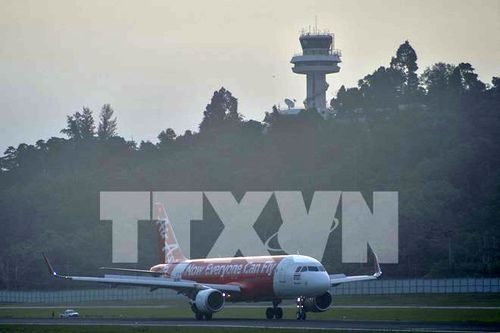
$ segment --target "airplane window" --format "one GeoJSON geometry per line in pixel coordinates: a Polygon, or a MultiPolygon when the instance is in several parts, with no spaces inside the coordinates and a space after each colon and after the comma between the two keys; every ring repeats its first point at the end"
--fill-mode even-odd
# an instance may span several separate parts
{"type": "Polygon", "coordinates": [[[318,267],[314,266],[308,266],[308,271],[318,271],[318,267]]]}
{"type": "Polygon", "coordinates": [[[301,270],[301,272],[303,272],[307,271],[307,267],[305,266],[303,266],[301,270]]]}
{"type": "Polygon", "coordinates": [[[297,267],[297,268],[295,272],[300,272],[300,271],[302,267],[301,266],[297,267]]]}

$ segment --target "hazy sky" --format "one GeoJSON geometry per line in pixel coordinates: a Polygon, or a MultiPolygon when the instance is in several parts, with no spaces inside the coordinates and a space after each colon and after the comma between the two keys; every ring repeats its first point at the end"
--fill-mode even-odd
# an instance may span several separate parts
{"type": "Polygon", "coordinates": [[[302,102],[305,96],[305,76],[291,73],[291,55],[301,50],[298,40],[300,30],[314,24],[314,16],[318,16],[318,27],[327,29],[336,34],[336,48],[341,49],[343,55],[340,73],[327,76],[331,87],[326,96],[330,99],[341,85],[353,86],[361,78],[382,65],[387,65],[399,45],[408,39],[417,52],[420,70],[438,61],[452,63],[471,62],[484,82],[490,82],[492,76],[500,76],[500,1],[440,1],[436,0],[388,1],[305,1],[236,1],[138,1],[0,0],[0,148],[3,152],[7,146],[60,136],[59,130],[65,126],[65,116],[88,106],[97,114],[103,104],[111,103],[118,118],[119,134],[127,139],[155,141],[160,130],[171,127],[181,134],[187,129],[196,130],[202,118],[202,113],[214,91],[224,86],[239,99],[239,110],[248,119],[262,120],[265,112],[288,96],[302,102]]]}

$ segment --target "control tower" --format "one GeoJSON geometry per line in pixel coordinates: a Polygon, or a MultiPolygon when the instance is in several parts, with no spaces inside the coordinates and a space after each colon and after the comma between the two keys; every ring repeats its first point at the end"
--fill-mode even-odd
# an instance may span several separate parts
{"type": "Polygon", "coordinates": [[[341,55],[340,51],[334,49],[334,35],[326,32],[320,32],[315,29],[313,32],[302,32],[299,39],[303,52],[294,56],[290,61],[294,65],[292,69],[294,73],[306,75],[307,83],[307,96],[304,102],[306,109],[314,108],[324,116],[326,112],[326,92],[329,86],[326,80],[326,74],[335,73],[339,72],[341,68],[337,65],[341,62],[341,55]]]}

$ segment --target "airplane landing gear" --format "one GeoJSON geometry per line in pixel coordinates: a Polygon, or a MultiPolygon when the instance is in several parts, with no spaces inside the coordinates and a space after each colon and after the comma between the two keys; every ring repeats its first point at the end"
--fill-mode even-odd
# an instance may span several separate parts
{"type": "Polygon", "coordinates": [[[201,312],[197,309],[196,304],[192,303],[191,306],[191,308],[193,312],[195,315],[195,319],[198,320],[211,320],[213,314],[211,313],[205,313],[201,312]]]}
{"type": "Polygon", "coordinates": [[[278,306],[281,302],[281,300],[274,300],[273,303],[273,307],[268,307],[266,310],[266,318],[269,319],[274,319],[272,318],[281,319],[283,316],[283,310],[282,308],[278,306]]]}
{"type": "Polygon", "coordinates": [[[266,310],[266,318],[269,319],[273,319],[274,317],[274,309],[272,307],[268,307],[266,310]]]}
{"type": "Polygon", "coordinates": [[[299,320],[306,320],[306,312],[304,308],[304,303],[305,299],[304,297],[300,297],[298,298],[297,299],[297,306],[296,319],[299,320]]]}

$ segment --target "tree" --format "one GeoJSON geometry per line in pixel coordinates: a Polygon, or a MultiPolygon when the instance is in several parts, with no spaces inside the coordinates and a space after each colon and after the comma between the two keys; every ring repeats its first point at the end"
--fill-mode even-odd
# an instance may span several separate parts
{"type": "Polygon", "coordinates": [[[493,89],[497,90],[500,89],[500,77],[493,77],[492,80],[493,89]]]}
{"type": "Polygon", "coordinates": [[[426,68],[421,77],[421,81],[426,91],[428,96],[432,99],[438,99],[442,98],[444,93],[448,90],[449,86],[449,79],[455,68],[455,66],[453,65],[440,62],[433,65],[433,66],[426,68]]]}
{"type": "Polygon", "coordinates": [[[157,151],[157,147],[152,143],[149,141],[141,141],[139,147],[139,151],[144,154],[150,154],[150,155],[157,151]]]}
{"type": "Polygon", "coordinates": [[[484,83],[478,79],[478,75],[474,71],[474,69],[470,63],[461,63],[455,68],[450,76],[449,82],[451,89],[456,92],[465,92],[463,91],[478,92],[482,91],[487,87],[484,83]]]}
{"type": "Polygon", "coordinates": [[[94,137],[95,133],[95,125],[92,112],[88,107],[84,107],[83,110],[81,119],[80,130],[83,139],[88,139],[94,137]]]}
{"type": "Polygon", "coordinates": [[[419,81],[416,72],[418,70],[417,61],[417,56],[415,51],[406,39],[405,43],[401,44],[396,52],[396,56],[391,59],[390,67],[401,72],[404,78],[404,84],[402,87],[402,95],[409,95],[413,96],[417,93],[419,81]]]}
{"type": "Polygon", "coordinates": [[[17,159],[17,151],[15,147],[11,146],[10,145],[4,153],[4,156],[0,158],[0,170],[9,171],[7,170],[12,170],[16,167],[18,166],[17,159]]]}
{"type": "Polygon", "coordinates": [[[361,90],[356,87],[346,89],[344,85],[342,85],[337,93],[337,97],[332,99],[330,103],[331,106],[335,111],[337,115],[342,117],[347,116],[352,114],[352,112],[361,107],[363,102],[363,96],[361,90]]]}
{"type": "Polygon", "coordinates": [[[163,130],[157,137],[159,141],[159,145],[167,145],[172,144],[175,140],[177,136],[175,132],[172,128],[168,128],[167,130],[163,130]]]}
{"type": "MultiPolygon", "coordinates": [[[[392,107],[399,103],[398,102],[401,94],[401,88],[404,82],[404,77],[401,71],[393,68],[388,68],[381,66],[372,74],[366,76],[358,82],[358,85],[362,99],[361,105],[366,108],[371,108],[371,109],[392,107]]],[[[356,99],[357,92],[354,90],[350,92],[352,102],[356,99]]]]}
{"type": "Polygon", "coordinates": [[[270,126],[279,119],[281,115],[280,114],[276,105],[273,105],[272,110],[272,112],[265,112],[265,117],[263,121],[270,126]]]}
{"type": "Polygon", "coordinates": [[[199,126],[200,130],[200,133],[218,129],[225,125],[235,125],[240,123],[243,117],[237,112],[238,104],[237,99],[232,96],[231,92],[222,87],[217,91],[215,91],[211,100],[210,104],[207,105],[204,113],[204,117],[199,126]]]}
{"type": "Polygon", "coordinates": [[[80,129],[78,123],[81,116],[79,112],[77,112],[73,115],[69,116],[67,116],[67,124],[66,128],[62,129],[60,132],[66,135],[71,139],[75,139],[78,140],[82,138],[81,135],[80,129]]]}
{"type": "Polygon", "coordinates": [[[95,133],[95,126],[91,110],[87,107],[83,107],[82,113],[78,112],[70,116],[67,116],[67,127],[61,130],[61,133],[65,134],[71,139],[79,140],[83,140],[88,139],[94,137],[95,133]]]}
{"type": "Polygon", "coordinates": [[[116,135],[117,127],[117,119],[113,117],[114,111],[109,104],[105,104],[101,110],[100,117],[100,121],[98,127],[97,133],[100,140],[106,140],[116,135]]]}
{"type": "Polygon", "coordinates": [[[177,143],[180,147],[183,146],[189,146],[193,144],[195,142],[196,134],[192,134],[194,133],[190,130],[186,130],[183,135],[179,135],[176,139],[176,145],[177,143]]]}

